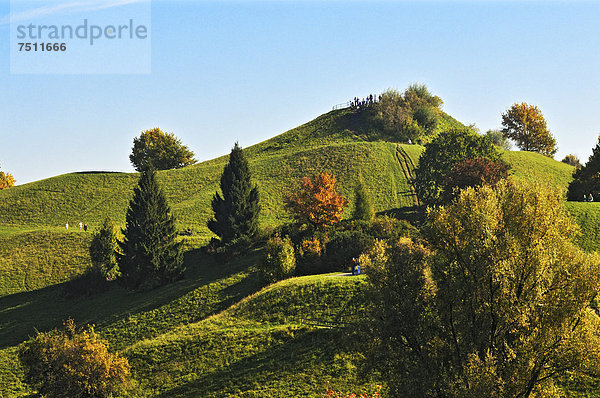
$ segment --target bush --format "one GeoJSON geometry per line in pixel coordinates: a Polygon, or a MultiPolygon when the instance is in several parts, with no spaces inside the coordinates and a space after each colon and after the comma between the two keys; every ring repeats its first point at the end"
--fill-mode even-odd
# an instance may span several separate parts
{"type": "Polygon", "coordinates": [[[351,266],[353,258],[358,258],[362,254],[370,251],[374,244],[375,240],[372,236],[365,232],[360,230],[355,230],[351,231],[339,231],[334,234],[326,246],[326,257],[323,262],[324,264],[324,271],[335,271],[346,270],[351,266]]]}
{"type": "Polygon", "coordinates": [[[291,241],[287,235],[283,239],[278,235],[276,235],[270,238],[265,247],[265,256],[263,261],[261,270],[264,278],[269,282],[273,282],[284,279],[293,275],[296,268],[296,261],[294,253],[294,248],[291,241]]]}
{"type": "Polygon", "coordinates": [[[43,333],[38,332],[36,336],[20,345],[19,350],[19,359],[25,370],[25,381],[40,394],[48,398],[100,398],[116,396],[120,396],[131,386],[130,371],[130,366],[126,358],[108,352],[107,343],[96,334],[92,326],[85,330],[77,329],[72,319],[65,322],[65,330],[55,330],[43,333]]]}

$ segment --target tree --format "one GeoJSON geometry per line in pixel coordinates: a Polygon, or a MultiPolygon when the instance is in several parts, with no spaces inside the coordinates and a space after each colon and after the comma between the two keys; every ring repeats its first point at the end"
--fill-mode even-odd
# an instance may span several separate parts
{"type": "Polygon", "coordinates": [[[132,152],[129,158],[136,171],[141,172],[151,167],[157,170],[178,169],[196,163],[193,153],[172,133],[165,133],[158,128],[154,128],[150,130],[143,131],[139,137],[134,138],[132,152]]]}
{"type": "Polygon", "coordinates": [[[0,171],[0,190],[1,190],[13,187],[16,181],[13,176],[9,173],[7,173],[0,171]]]}
{"type": "Polygon", "coordinates": [[[573,178],[568,187],[567,196],[568,200],[574,201],[578,201],[582,200],[583,196],[591,194],[596,198],[600,197],[600,135],[596,145],[592,150],[592,153],[585,165],[583,167],[575,169],[573,173],[573,178]]]}
{"type": "Polygon", "coordinates": [[[130,366],[126,358],[108,351],[108,343],[97,335],[92,326],[85,329],[78,329],[71,318],[65,324],[65,330],[56,330],[43,333],[39,332],[32,338],[19,346],[19,359],[25,371],[25,381],[43,396],[49,398],[99,398],[119,396],[131,386],[131,377],[130,366]]]}
{"type": "Polygon", "coordinates": [[[176,240],[175,219],[171,212],[164,193],[159,187],[154,170],[150,169],[142,173],[126,214],[126,226],[123,231],[124,237],[123,242],[119,242],[121,252],[118,256],[119,267],[121,274],[121,279],[125,286],[131,289],[146,289],[173,281],[181,277],[185,269],[183,263],[182,242],[176,240]]]}
{"type": "Polygon", "coordinates": [[[569,154],[565,156],[561,161],[562,162],[575,167],[577,168],[581,168],[582,166],[578,157],[572,154],[569,154]]]}
{"type": "Polygon", "coordinates": [[[366,188],[362,175],[359,175],[358,183],[355,188],[354,203],[354,208],[352,218],[359,220],[370,221],[374,218],[375,214],[374,208],[369,194],[366,188]]]}
{"type": "Polygon", "coordinates": [[[336,188],[336,179],[333,174],[322,173],[311,178],[303,177],[301,181],[301,188],[297,191],[290,194],[285,200],[285,207],[294,215],[298,222],[311,225],[313,227],[320,228],[340,222],[342,218],[342,213],[348,202],[343,196],[337,193],[336,188]]]}
{"type": "Polygon", "coordinates": [[[360,111],[365,111],[372,125],[376,126],[375,130],[379,130],[386,138],[401,142],[418,142],[432,135],[440,120],[441,106],[443,102],[440,98],[431,94],[425,85],[413,84],[406,89],[402,94],[393,89],[387,90],[381,94],[377,102],[367,102],[367,107],[362,107],[360,111]]]}
{"type": "Polygon", "coordinates": [[[541,112],[537,106],[529,105],[523,102],[519,104],[515,103],[511,107],[506,113],[502,114],[502,132],[506,137],[515,141],[518,147],[525,151],[529,151],[538,152],[546,156],[551,157],[557,152],[556,141],[547,128],[546,122],[541,112]]]}
{"type": "Polygon", "coordinates": [[[561,195],[543,186],[503,181],[495,187],[466,188],[451,205],[434,209],[429,214],[428,240],[432,251],[410,241],[399,242],[388,253],[387,260],[376,266],[371,275],[377,305],[372,319],[380,342],[378,351],[389,359],[386,370],[388,383],[394,396],[455,397],[522,397],[560,395],[560,389],[552,382],[567,371],[582,371],[597,375],[600,363],[599,336],[600,319],[591,306],[600,285],[600,260],[597,254],[587,254],[573,244],[573,237],[579,229],[565,212],[561,195]]]}
{"type": "Polygon", "coordinates": [[[500,181],[508,177],[508,167],[506,163],[499,161],[494,161],[482,158],[468,159],[457,163],[448,175],[443,188],[443,202],[448,203],[462,190],[468,187],[477,187],[485,185],[494,186],[500,181]]]}
{"type": "Polygon", "coordinates": [[[419,161],[419,165],[415,171],[416,176],[414,182],[417,194],[422,203],[429,205],[442,204],[448,196],[443,189],[448,189],[447,184],[448,177],[455,168],[459,162],[471,159],[485,159],[495,162],[502,162],[500,153],[488,139],[473,132],[468,128],[452,128],[441,132],[429,143],[425,145],[425,150],[419,161]]]}
{"type": "Polygon", "coordinates": [[[296,260],[292,243],[288,236],[281,238],[278,234],[269,239],[265,247],[265,257],[264,257],[261,270],[264,278],[270,282],[275,282],[292,276],[296,268],[296,260]]]}
{"type": "Polygon", "coordinates": [[[119,271],[117,259],[118,244],[117,235],[117,228],[113,220],[108,216],[104,221],[101,228],[93,237],[89,248],[92,264],[106,280],[115,280],[119,275],[119,271]]]}
{"type": "Polygon", "coordinates": [[[249,165],[240,146],[236,142],[230,154],[228,163],[225,167],[221,176],[220,185],[222,196],[217,191],[213,197],[211,205],[214,213],[214,219],[208,221],[207,227],[219,237],[222,243],[228,243],[243,237],[251,238],[255,236],[259,228],[259,222],[260,208],[258,187],[252,183],[249,165]]]}
{"type": "Polygon", "coordinates": [[[512,149],[512,145],[509,139],[505,137],[501,130],[489,130],[483,135],[486,137],[495,145],[502,149],[507,151],[512,149]]]}

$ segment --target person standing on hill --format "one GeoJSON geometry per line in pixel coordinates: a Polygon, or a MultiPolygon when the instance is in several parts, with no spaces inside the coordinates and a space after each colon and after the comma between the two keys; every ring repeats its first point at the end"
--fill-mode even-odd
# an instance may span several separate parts
{"type": "Polygon", "coordinates": [[[69,227],[68,221],[65,225],[66,230],[68,231],[69,227]]]}
{"type": "Polygon", "coordinates": [[[82,231],[83,227],[83,223],[81,222],[78,223],[80,232],[82,231]]]}

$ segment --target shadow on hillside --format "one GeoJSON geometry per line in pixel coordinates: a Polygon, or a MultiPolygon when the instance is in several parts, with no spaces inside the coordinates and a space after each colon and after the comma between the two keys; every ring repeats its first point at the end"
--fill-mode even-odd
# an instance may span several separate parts
{"type": "Polygon", "coordinates": [[[335,362],[338,353],[348,351],[349,344],[343,343],[346,338],[344,331],[339,329],[304,329],[295,331],[291,334],[281,330],[272,332],[273,339],[278,340],[275,346],[266,347],[262,352],[241,359],[216,371],[203,374],[196,379],[174,388],[160,393],[156,398],[164,398],[176,396],[194,398],[200,396],[211,396],[216,393],[225,396],[260,396],[265,388],[284,390],[289,394],[300,393],[307,394],[307,391],[291,391],[290,382],[302,386],[313,384],[315,377],[320,377],[323,370],[329,375],[336,371],[340,364],[335,362]]]}
{"type": "Polygon", "coordinates": [[[36,330],[45,331],[61,326],[64,320],[72,318],[79,324],[94,324],[101,327],[135,314],[147,312],[165,305],[185,295],[198,287],[211,283],[247,268],[252,259],[244,258],[231,261],[225,265],[220,263],[214,258],[203,253],[199,250],[192,250],[185,253],[186,273],[182,280],[145,292],[131,292],[119,286],[116,282],[111,282],[110,290],[95,295],[70,298],[65,298],[64,289],[68,282],[54,285],[28,292],[18,293],[0,298],[0,348],[17,344],[34,334],[36,330]]]}
{"type": "Polygon", "coordinates": [[[377,215],[383,215],[398,219],[406,220],[407,221],[414,225],[421,225],[425,220],[425,207],[421,206],[406,206],[404,207],[396,208],[387,210],[382,212],[378,212],[377,215]]]}

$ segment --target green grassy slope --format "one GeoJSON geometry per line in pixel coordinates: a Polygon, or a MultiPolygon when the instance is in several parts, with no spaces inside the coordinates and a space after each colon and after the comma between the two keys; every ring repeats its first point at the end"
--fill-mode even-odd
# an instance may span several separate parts
{"type": "Polygon", "coordinates": [[[266,288],[220,314],[197,323],[188,325],[153,339],[145,340],[128,348],[125,353],[131,360],[138,380],[142,380],[142,390],[149,395],[188,397],[219,397],[223,396],[258,397],[318,396],[326,391],[326,383],[336,389],[360,389],[370,382],[358,381],[357,368],[360,356],[357,352],[352,338],[342,329],[323,327],[316,325],[340,325],[340,316],[355,316],[365,310],[362,306],[366,283],[362,277],[311,276],[287,280],[266,288]]]}
{"type": "Polygon", "coordinates": [[[534,152],[518,151],[504,151],[503,157],[512,167],[512,172],[516,177],[548,185],[566,192],[568,185],[572,178],[572,174],[574,167],[534,152]]]}
{"type": "Polygon", "coordinates": [[[122,352],[130,359],[136,379],[140,382],[138,396],[242,396],[283,397],[292,392],[294,396],[314,396],[325,391],[325,381],[338,388],[362,388],[367,381],[358,381],[356,372],[359,356],[353,343],[342,329],[320,328],[316,323],[347,321],[363,313],[364,277],[343,277],[315,276],[290,279],[268,287],[255,294],[262,286],[251,266],[257,259],[258,254],[232,262],[224,266],[199,254],[193,260],[198,266],[189,271],[186,280],[145,293],[130,293],[116,287],[107,292],[88,299],[67,300],[61,297],[57,286],[0,299],[0,357],[0,389],[6,397],[25,396],[31,392],[21,381],[22,371],[18,365],[14,346],[38,329],[46,330],[59,325],[62,319],[72,316],[80,323],[95,323],[100,334],[110,342],[110,346],[122,352]]]}
{"type": "Polygon", "coordinates": [[[60,231],[29,231],[21,233],[15,233],[5,236],[0,236],[0,297],[10,294],[38,289],[53,284],[64,282],[79,274],[90,266],[89,245],[91,238],[89,234],[60,231]]]}

